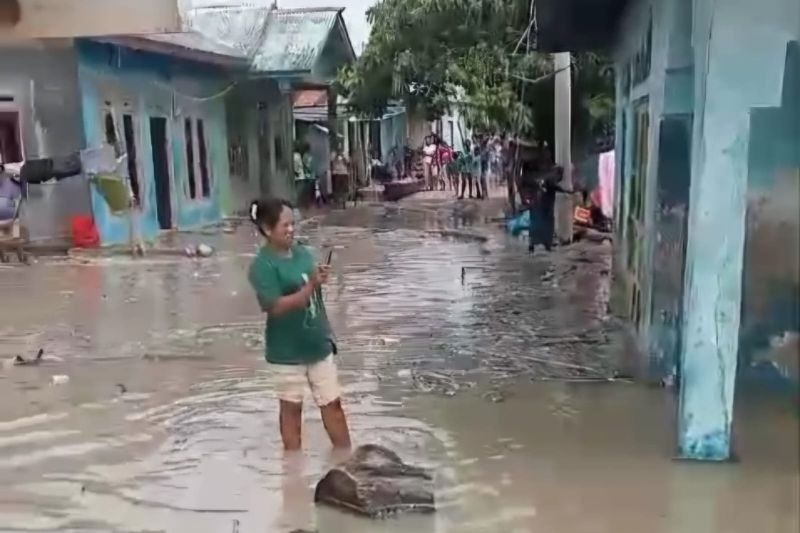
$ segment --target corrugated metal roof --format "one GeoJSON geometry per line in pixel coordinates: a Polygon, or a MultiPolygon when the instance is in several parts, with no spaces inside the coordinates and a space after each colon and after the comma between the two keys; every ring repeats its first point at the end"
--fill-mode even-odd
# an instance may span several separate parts
{"type": "Polygon", "coordinates": [[[186,32],[182,33],[151,34],[140,36],[147,40],[163,43],[182,48],[199,51],[212,54],[237,58],[245,58],[246,55],[232,47],[197,32],[186,32]]]}
{"type": "Polygon", "coordinates": [[[311,71],[337,21],[341,9],[322,9],[275,10],[270,14],[265,33],[265,37],[261,49],[253,61],[254,69],[267,72],[296,72],[311,71]]]}
{"type": "Polygon", "coordinates": [[[249,59],[255,56],[261,48],[271,8],[251,5],[233,6],[218,6],[197,7],[187,14],[186,24],[188,28],[222,43],[236,50],[249,59]]]}
{"type": "Polygon", "coordinates": [[[197,61],[239,65],[243,67],[247,65],[247,59],[245,55],[235,49],[197,32],[183,32],[177,33],[118,36],[94,39],[101,42],[106,42],[140,50],[172,55],[197,61]]]}
{"type": "Polygon", "coordinates": [[[250,59],[252,71],[268,73],[306,73],[312,71],[331,33],[339,22],[342,8],[273,9],[260,5],[218,6],[195,7],[187,16],[187,25],[192,31],[201,33],[234,48],[250,59]]]}

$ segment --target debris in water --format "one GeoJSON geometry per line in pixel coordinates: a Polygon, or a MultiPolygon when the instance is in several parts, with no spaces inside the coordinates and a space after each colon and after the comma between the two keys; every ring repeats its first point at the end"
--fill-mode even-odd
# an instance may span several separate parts
{"type": "Polygon", "coordinates": [[[366,445],[358,447],[348,460],[330,470],[317,485],[314,498],[316,503],[322,503],[352,511],[373,518],[382,518],[404,512],[430,513],[435,511],[435,505],[433,487],[433,476],[428,470],[404,463],[396,453],[380,445],[366,445]]]}
{"type": "Polygon", "coordinates": [[[13,360],[13,366],[34,366],[38,365],[42,362],[42,358],[44,354],[44,350],[40,348],[35,358],[29,360],[24,358],[20,355],[17,355],[13,360]]]}
{"type": "Polygon", "coordinates": [[[214,248],[209,245],[201,243],[195,246],[188,246],[184,249],[184,253],[187,257],[194,258],[196,257],[205,258],[211,257],[214,253],[214,248]]]}
{"type": "Polygon", "coordinates": [[[498,390],[492,390],[482,394],[484,399],[493,403],[501,403],[506,401],[506,395],[502,391],[498,390]]]}
{"type": "Polygon", "coordinates": [[[54,385],[60,385],[67,384],[70,380],[69,376],[67,375],[53,375],[51,379],[51,384],[54,385]]]}
{"type": "Polygon", "coordinates": [[[412,378],[412,371],[409,369],[402,369],[397,372],[397,376],[402,379],[412,378]]]}
{"type": "Polygon", "coordinates": [[[198,256],[205,258],[212,256],[214,253],[214,249],[210,246],[206,244],[198,244],[196,251],[198,256]]]}

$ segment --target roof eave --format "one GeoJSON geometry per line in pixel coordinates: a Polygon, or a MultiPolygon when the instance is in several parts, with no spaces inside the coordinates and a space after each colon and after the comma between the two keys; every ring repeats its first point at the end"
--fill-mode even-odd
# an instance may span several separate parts
{"type": "Polygon", "coordinates": [[[95,38],[94,41],[117,45],[137,50],[173,56],[192,61],[226,67],[246,69],[248,65],[247,58],[230,56],[181,46],[167,43],[158,42],[135,36],[117,36],[119,37],[95,38]]]}

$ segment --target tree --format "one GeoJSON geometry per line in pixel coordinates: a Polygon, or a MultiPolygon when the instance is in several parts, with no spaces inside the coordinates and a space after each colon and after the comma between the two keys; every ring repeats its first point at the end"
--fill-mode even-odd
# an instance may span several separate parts
{"type": "MultiPolygon", "coordinates": [[[[458,105],[472,128],[482,131],[504,131],[518,133],[522,136],[552,142],[553,104],[552,65],[550,55],[528,51],[527,42],[535,44],[535,36],[530,18],[530,0],[382,0],[369,10],[368,17],[372,25],[370,39],[362,55],[355,64],[339,73],[339,91],[348,98],[351,109],[365,116],[379,116],[390,101],[403,101],[412,112],[421,112],[432,121],[450,109],[458,105]]],[[[613,75],[606,59],[598,54],[584,54],[575,59],[574,77],[577,136],[589,139],[613,123],[613,75]]]]}
{"type": "Polygon", "coordinates": [[[373,28],[369,43],[356,64],[342,72],[339,79],[341,90],[348,98],[351,107],[360,113],[373,116],[380,114],[391,100],[401,100],[414,111],[422,112],[430,119],[436,119],[454,106],[462,106],[466,117],[474,127],[487,130],[510,130],[514,128],[529,128],[532,124],[530,110],[523,106],[518,96],[518,82],[509,73],[534,77],[543,74],[550,65],[535,54],[527,54],[517,45],[529,19],[527,0],[382,0],[367,13],[373,28]]]}

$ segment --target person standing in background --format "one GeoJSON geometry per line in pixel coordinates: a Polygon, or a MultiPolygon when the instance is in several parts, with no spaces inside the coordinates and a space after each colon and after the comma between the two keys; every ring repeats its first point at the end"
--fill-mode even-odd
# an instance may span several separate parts
{"type": "Polygon", "coordinates": [[[347,198],[350,191],[350,179],[349,162],[343,153],[341,143],[337,148],[331,159],[331,163],[332,185],[334,200],[337,204],[341,204],[342,208],[346,207],[347,198]]]}
{"type": "Polygon", "coordinates": [[[474,159],[471,145],[469,141],[464,141],[465,149],[462,156],[460,159],[461,163],[460,167],[461,173],[461,192],[458,199],[464,199],[468,187],[469,190],[469,198],[473,198],[473,175],[474,159]]]}
{"type": "Polygon", "coordinates": [[[478,189],[479,191],[478,196],[480,199],[484,199],[488,198],[488,175],[490,172],[490,162],[491,154],[490,143],[485,139],[481,142],[479,155],[480,161],[480,173],[478,179],[478,189]]]}
{"type": "Polygon", "coordinates": [[[430,135],[425,137],[423,149],[423,167],[425,182],[427,190],[431,191],[435,189],[435,161],[437,150],[433,135],[430,135]]]}

